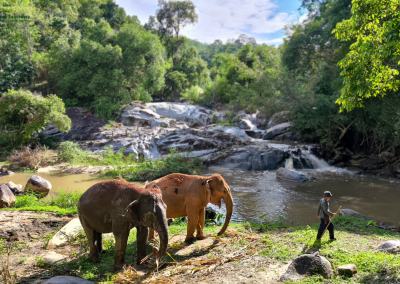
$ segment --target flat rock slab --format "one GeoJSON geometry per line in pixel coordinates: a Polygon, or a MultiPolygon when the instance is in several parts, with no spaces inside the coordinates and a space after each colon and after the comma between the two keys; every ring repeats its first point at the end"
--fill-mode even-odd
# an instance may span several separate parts
{"type": "Polygon", "coordinates": [[[215,240],[216,239],[210,238],[206,238],[206,239],[198,241],[178,251],[176,254],[182,256],[187,255],[192,253],[199,248],[204,248],[212,246],[215,240]]]}
{"type": "Polygon", "coordinates": [[[338,266],[338,271],[339,275],[344,275],[350,277],[357,273],[357,266],[354,264],[345,264],[347,265],[343,265],[339,267],[338,266]]]}
{"type": "Polygon", "coordinates": [[[53,251],[49,251],[43,258],[44,262],[47,264],[51,264],[60,262],[66,259],[67,259],[67,257],[63,255],[57,253],[53,251]]]}
{"type": "Polygon", "coordinates": [[[96,282],[92,282],[81,278],[70,276],[56,276],[43,283],[46,284],[93,284],[96,282]]]}
{"type": "Polygon", "coordinates": [[[391,240],[383,243],[376,248],[377,251],[379,251],[391,253],[399,253],[400,251],[400,241],[396,240],[391,240]]]}
{"type": "MultiPolygon", "coordinates": [[[[57,247],[63,246],[67,244],[69,240],[75,240],[78,234],[82,231],[83,231],[83,228],[80,222],[79,218],[74,218],[61,229],[50,239],[46,248],[49,249],[53,249],[57,247]]],[[[101,234],[103,235],[103,239],[106,238],[112,238],[114,234],[110,233],[106,233],[108,234],[101,234]]]]}
{"type": "Polygon", "coordinates": [[[341,209],[339,213],[339,215],[344,216],[351,216],[355,217],[362,218],[369,220],[370,218],[358,212],[351,209],[341,209]]]}
{"type": "Polygon", "coordinates": [[[83,228],[82,227],[79,218],[74,218],[68,223],[60,230],[50,239],[46,248],[49,249],[53,249],[60,246],[66,245],[69,239],[74,239],[83,228]]]}
{"type": "Polygon", "coordinates": [[[305,176],[296,172],[288,170],[288,169],[281,167],[281,169],[280,167],[276,173],[277,180],[278,179],[286,181],[301,183],[309,180],[308,179],[306,176],[305,176]]]}

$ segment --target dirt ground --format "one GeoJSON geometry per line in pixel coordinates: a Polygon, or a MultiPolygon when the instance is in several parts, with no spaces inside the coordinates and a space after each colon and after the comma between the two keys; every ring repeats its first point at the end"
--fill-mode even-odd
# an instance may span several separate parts
{"type": "MultiPolygon", "coordinates": [[[[42,269],[36,266],[37,258],[42,257],[49,252],[44,247],[51,235],[71,220],[73,216],[58,217],[51,213],[44,213],[17,211],[0,211],[0,238],[7,241],[2,245],[12,244],[13,252],[9,258],[10,272],[18,274],[19,283],[23,284],[32,282],[42,273],[42,269]]],[[[7,260],[7,255],[6,251],[2,251],[0,258],[4,264],[7,260]]]]}
{"type": "MultiPolygon", "coordinates": [[[[228,232],[226,237],[222,238],[209,237],[190,245],[183,242],[186,235],[181,234],[173,237],[170,241],[169,252],[174,259],[178,259],[179,265],[163,264],[158,272],[156,272],[155,258],[149,258],[144,266],[133,265],[117,275],[116,283],[261,283],[278,283],[280,278],[286,270],[290,263],[279,263],[268,258],[257,255],[257,238],[247,240],[248,245],[241,248],[237,245],[232,247],[232,243],[248,237],[241,235],[236,232],[228,232]]],[[[19,283],[24,284],[33,283],[36,279],[50,278],[49,269],[40,266],[39,259],[43,259],[46,255],[53,253],[44,247],[50,237],[75,216],[58,217],[51,213],[44,213],[13,211],[0,211],[0,238],[7,240],[2,245],[13,243],[14,250],[9,259],[10,271],[17,274],[19,283]]],[[[75,244],[51,250],[66,257],[65,261],[72,261],[87,253],[77,248],[75,244]]],[[[4,264],[7,260],[7,255],[3,250],[0,260],[4,264]]],[[[68,275],[68,271],[63,275],[68,275]]]]}

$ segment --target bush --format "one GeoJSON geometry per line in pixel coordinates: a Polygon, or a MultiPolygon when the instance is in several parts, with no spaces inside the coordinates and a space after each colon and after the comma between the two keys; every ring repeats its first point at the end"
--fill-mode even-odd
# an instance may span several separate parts
{"type": "Polygon", "coordinates": [[[16,150],[6,159],[14,165],[24,168],[26,167],[33,170],[37,170],[40,166],[47,166],[46,154],[46,150],[45,148],[41,148],[31,149],[28,145],[20,150],[16,150]]]}
{"type": "Polygon", "coordinates": [[[68,116],[64,115],[65,111],[65,106],[61,99],[54,95],[50,95],[45,98],[40,95],[35,95],[28,91],[20,90],[16,91],[10,90],[6,93],[4,93],[0,99],[0,130],[2,130],[2,134],[8,134],[8,141],[14,141],[14,143],[8,146],[8,148],[23,145],[31,141],[34,134],[38,133],[48,125],[53,124],[61,131],[69,132],[71,121],[68,116]]]}
{"type": "Polygon", "coordinates": [[[61,142],[58,148],[58,156],[61,161],[70,162],[70,163],[79,161],[80,160],[84,160],[89,154],[81,149],[78,144],[74,143],[70,141],[61,142]]]}
{"type": "Polygon", "coordinates": [[[163,159],[155,160],[146,160],[138,164],[127,167],[118,167],[117,169],[109,170],[104,175],[113,177],[121,175],[125,179],[129,181],[136,181],[153,180],[164,176],[173,173],[180,173],[187,174],[198,173],[204,167],[198,158],[192,158],[187,155],[178,154],[174,149],[169,156],[163,159]]]}

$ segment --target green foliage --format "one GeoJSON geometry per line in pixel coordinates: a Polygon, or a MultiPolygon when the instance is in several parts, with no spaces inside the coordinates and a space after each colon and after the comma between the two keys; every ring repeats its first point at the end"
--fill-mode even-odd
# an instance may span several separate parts
{"type": "Polygon", "coordinates": [[[352,40],[357,40],[351,47],[351,50],[339,64],[342,69],[342,75],[344,79],[341,97],[337,101],[341,106],[341,110],[351,110],[356,107],[360,107],[364,106],[364,100],[371,97],[382,96],[388,93],[398,91],[400,83],[398,66],[400,58],[400,47],[398,30],[400,29],[400,2],[397,0],[375,0],[367,1],[353,0],[351,9],[352,13],[351,19],[339,23],[335,31],[337,38],[345,41],[352,40]]]}
{"type": "Polygon", "coordinates": [[[36,71],[33,65],[25,58],[20,54],[17,53],[12,55],[8,54],[1,58],[0,59],[0,94],[5,93],[9,90],[14,90],[18,89],[22,86],[30,84],[33,78],[36,74],[36,71]]]}
{"type": "Polygon", "coordinates": [[[80,197],[83,193],[75,192],[70,192],[61,190],[53,194],[52,198],[45,198],[43,199],[33,193],[20,196],[16,196],[17,201],[12,208],[6,208],[1,210],[11,211],[16,210],[26,211],[47,212],[56,212],[58,216],[73,214],[77,214],[77,205],[80,197]]]}
{"type": "Polygon", "coordinates": [[[160,159],[156,160],[150,160],[140,161],[136,164],[131,166],[127,166],[117,167],[116,169],[110,170],[105,173],[106,176],[114,177],[120,175],[125,179],[129,181],[138,181],[153,180],[164,176],[172,173],[176,173],[191,174],[199,173],[202,168],[203,167],[198,158],[191,158],[175,151],[171,151],[171,153],[165,158],[160,159]]]}
{"type": "Polygon", "coordinates": [[[64,102],[55,95],[51,95],[45,98],[39,95],[35,95],[28,91],[18,90],[19,91],[10,90],[0,98],[0,108],[2,111],[0,114],[0,127],[10,138],[14,140],[14,147],[30,141],[33,135],[39,132],[50,124],[54,124],[61,131],[67,132],[70,129],[71,121],[65,114],[64,102]]]}

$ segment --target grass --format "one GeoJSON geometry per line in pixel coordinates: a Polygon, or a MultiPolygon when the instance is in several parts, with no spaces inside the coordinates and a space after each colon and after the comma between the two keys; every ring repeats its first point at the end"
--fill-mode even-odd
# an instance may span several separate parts
{"type": "Polygon", "coordinates": [[[173,152],[165,158],[157,160],[147,160],[139,162],[134,165],[126,166],[120,166],[114,169],[108,171],[103,175],[113,177],[121,175],[125,179],[129,181],[138,181],[153,180],[164,176],[173,173],[194,174],[199,173],[202,168],[203,167],[198,158],[192,158],[173,152]]]}
{"type": "MultiPolygon", "coordinates": [[[[179,256],[174,249],[183,246],[179,244],[170,244],[169,252],[174,259],[181,262],[199,257],[211,260],[225,257],[231,253],[242,249],[248,261],[253,256],[264,259],[261,263],[275,263],[282,264],[295,258],[302,254],[318,251],[336,267],[345,264],[354,263],[358,268],[358,273],[352,279],[336,275],[329,279],[324,279],[318,276],[309,277],[299,282],[286,282],[291,283],[393,283],[400,281],[400,255],[388,254],[374,251],[375,247],[380,243],[387,240],[400,238],[400,233],[388,231],[369,225],[367,221],[353,217],[339,217],[335,219],[336,232],[338,241],[329,243],[327,235],[320,244],[314,243],[318,228],[318,224],[296,227],[285,225],[280,222],[264,222],[260,224],[238,223],[231,223],[223,238],[228,239],[228,241],[210,248],[197,247],[189,256],[179,256]]],[[[86,237],[82,234],[75,242],[70,256],[77,256],[73,260],[66,263],[43,268],[53,275],[69,274],[78,276],[91,281],[102,282],[112,281],[125,273],[113,271],[114,257],[114,238],[104,240],[106,253],[102,255],[102,262],[97,264],[90,261],[86,237]]],[[[136,230],[132,230],[129,237],[126,257],[126,261],[129,265],[136,260],[136,230]]],[[[187,224],[184,219],[175,221],[169,228],[170,237],[179,234],[185,234],[187,224]]],[[[268,267],[256,267],[250,262],[247,267],[249,277],[255,277],[268,267]]],[[[214,225],[206,225],[203,232],[214,237],[221,227],[214,225]]],[[[243,269],[247,261],[235,260],[233,270],[222,272],[226,274],[231,273],[236,273],[235,269],[243,269]]],[[[169,271],[174,271],[175,266],[164,266],[158,272],[150,275],[169,275],[169,271]]],[[[205,277],[195,273],[198,268],[191,271],[191,281],[195,281],[205,277]]],[[[160,261],[167,262],[173,262],[172,258],[167,255],[160,261]]],[[[151,253],[151,247],[147,246],[147,253],[151,253]]],[[[193,268],[182,266],[184,270],[193,268]]],[[[39,259],[36,263],[40,266],[41,262],[39,259]]],[[[165,283],[172,279],[166,278],[165,283]]],[[[146,277],[140,280],[146,281],[146,277]]],[[[176,277],[181,277],[182,273],[176,277]]],[[[176,282],[180,278],[175,278],[176,282]]]]}
{"type": "Polygon", "coordinates": [[[77,204],[82,193],[76,192],[61,191],[55,192],[57,193],[50,198],[40,199],[37,195],[33,194],[28,194],[20,196],[16,196],[17,202],[10,208],[4,208],[0,210],[12,211],[16,210],[21,211],[52,212],[56,212],[58,216],[62,216],[77,213],[77,204]]]}

